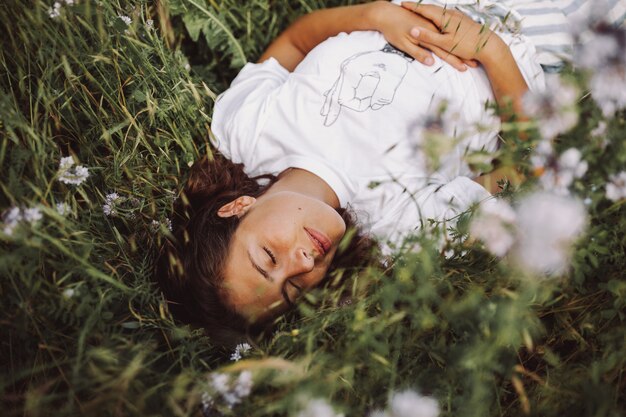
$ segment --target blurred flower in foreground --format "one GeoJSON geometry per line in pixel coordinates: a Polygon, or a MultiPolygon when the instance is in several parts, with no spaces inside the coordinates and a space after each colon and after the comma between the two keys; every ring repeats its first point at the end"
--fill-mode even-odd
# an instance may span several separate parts
{"type": "Polygon", "coordinates": [[[393,394],[387,411],[376,411],[370,414],[370,417],[437,417],[440,411],[437,400],[433,398],[421,395],[411,390],[408,390],[393,394]]]}
{"type": "Polygon", "coordinates": [[[335,412],[331,406],[325,400],[321,399],[314,399],[308,401],[305,406],[296,416],[299,417],[343,417],[344,415],[335,412]]]}
{"type": "Polygon", "coordinates": [[[524,96],[522,101],[524,110],[527,114],[533,117],[537,120],[539,130],[543,138],[547,139],[551,139],[555,137],[559,134],[567,131],[576,125],[579,116],[576,106],[576,102],[578,95],[578,90],[571,84],[563,83],[559,77],[555,77],[546,79],[546,87],[545,91],[528,91],[524,96]]]}
{"type": "Polygon", "coordinates": [[[70,213],[71,209],[69,205],[66,203],[57,203],[55,207],[56,210],[59,215],[64,216],[65,216],[70,213]]]}
{"type": "Polygon", "coordinates": [[[588,167],[588,163],[582,159],[582,154],[577,148],[570,148],[563,152],[558,159],[553,153],[551,144],[547,141],[542,141],[537,146],[534,153],[531,157],[535,175],[539,177],[539,183],[542,189],[560,195],[569,195],[569,188],[575,179],[580,178],[587,172],[588,167]]]}
{"type": "Polygon", "coordinates": [[[132,23],[132,19],[129,17],[125,15],[118,15],[118,18],[124,22],[127,26],[130,26],[132,23]]]}
{"type": "Polygon", "coordinates": [[[33,224],[37,222],[42,219],[43,216],[41,212],[40,208],[36,207],[32,208],[25,208],[23,211],[23,219],[29,223],[33,224]]]}
{"type": "Polygon", "coordinates": [[[576,199],[539,191],[523,199],[517,209],[518,238],[514,250],[515,259],[520,266],[529,271],[541,274],[555,274],[563,272],[568,264],[571,247],[574,242],[584,231],[586,224],[586,213],[583,203],[576,199]]]}
{"type": "Polygon", "coordinates": [[[505,255],[514,243],[514,223],[516,219],[516,215],[513,209],[504,201],[500,199],[495,199],[484,202],[481,206],[477,214],[472,221],[470,228],[470,234],[484,242],[487,249],[496,256],[501,257],[505,255]]]}
{"type": "Polygon", "coordinates": [[[75,2],[75,0],[59,0],[61,1],[56,1],[53,5],[53,6],[48,9],[48,13],[49,17],[54,19],[55,18],[59,17],[61,13],[61,9],[63,5],[63,4],[68,5],[73,5],[75,2]]]}
{"type": "Polygon", "coordinates": [[[11,236],[21,220],[23,219],[21,210],[17,207],[13,207],[8,209],[2,214],[3,232],[5,234],[11,236]]]}
{"type": "Polygon", "coordinates": [[[75,165],[75,162],[72,156],[71,156],[61,158],[57,174],[58,180],[66,184],[79,185],[85,181],[89,175],[88,168],[84,167],[81,165],[75,165]]]}
{"type": "Polygon", "coordinates": [[[252,349],[252,347],[247,343],[241,343],[236,346],[234,351],[231,355],[230,360],[233,361],[239,361],[246,353],[252,349]]]}
{"type": "Polygon", "coordinates": [[[591,34],[580,31],[586,35],[579,38],[575,56],[576,63],[582,68],[591,72],[589,84],[592,96],[601,109],[605,117],[611,117],[616,111],[626,107],[626,55],[624,51],[626,47],[626,31],[621,28],[610,27],[607,23],[590,21],[585,23],[591,30],[591,34]]]}
{"type": "Polygon", "coordinates": [[[205,391],[202,395],[202,411],[205,416],[211,416],[214,409],[222,404],[229,409],[242,402],[242,400],[250,395],[253,386],[252,375],[251,371],[243,371],[234,381],[230,375],[222,373],[211,373],[209,376],[209,386],[211,393],[205,391]]]}
{"type": "Polygon", "coordinates": [[[504,202],[485,202],[490,204],[483,204],[470,226],[471,235],[483,241],[487,250],[500,258],[511,250],[515,261],[522,269],[539,274],[555,274],[563,272],[568,264],[571,247],[584,230],[587,216],[583,203],[577,199],[542,191],[530,195],[521,200],[515,211],[504,202]]]}
{"type": "Polygon", "coordinates": [[[608,200],[614,201],[618,201],[626,198],[626,171],[621,171],[620,173],[611,175],[609,178],[610,182],[606,186],[606,196],[608,200]]]}

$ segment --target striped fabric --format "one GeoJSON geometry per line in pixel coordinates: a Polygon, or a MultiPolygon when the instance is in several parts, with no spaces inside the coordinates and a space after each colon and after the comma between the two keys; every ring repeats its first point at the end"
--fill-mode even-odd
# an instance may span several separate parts
{"type": "Polygon", "coordinates": [[[506,4],[518,13],[521,19],[521,33],[531,39],[537,49],[539,62],[546,72],[557,72],[563,67],[563,62],[571,59],[573,51],[573,38],[572,34],[579,25],[589,16],[595,13],[601,13],[610,24],[623,27],[626,16],[626,0],[503,0],[506,4]]]}

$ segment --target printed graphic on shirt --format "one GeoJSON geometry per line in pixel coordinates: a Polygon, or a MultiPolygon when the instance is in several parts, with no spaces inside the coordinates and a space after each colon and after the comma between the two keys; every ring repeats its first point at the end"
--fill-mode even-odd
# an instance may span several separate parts
{"type": "Polygon", "coordinates": [[[351,56],[342,62],[339,76],[331,88],[324,93],[325,100],[320,113],[324,118],[324,126],[330,126],[338,119],[343,107],[360,112],[370,109],[377,110],[391,103],[399,86],[407,73],[409,64],[414,59],[388,44],[381,50],[362,52],[351,56]]]}

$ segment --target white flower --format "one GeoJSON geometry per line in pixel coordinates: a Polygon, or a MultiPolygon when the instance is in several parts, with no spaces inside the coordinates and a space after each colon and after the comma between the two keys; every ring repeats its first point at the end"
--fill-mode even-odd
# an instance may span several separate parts
{"type": "Polygon", "coordinates": [[[388,413],[382,410],[373,410],[369,415],[369,417],[391,417],[388,413]]]}
{"type": "Polygon", "coordinates": [[[546,83],[546,91],[534,92],[528,91],[524,96],[522,101],[525,112],[537,119],[541,135],[546,139],[551,139],[575,126],[578,120],[578,112],[576,106],[576,100],[578,96],[578,90],[572,85],[563,83],[560,78],[549,78],[546,83]]]}
{"type": "Polygon", "coordinates": [[[37,222],[42,219],[43,216],[41,212],[40,208],[36,207],[32,208],[27,208],[23,210],[23,219],[29,223],[33,224],[37,222]]]}
{"type": "Polygon", "coordinates": [[[517,210],[518,240],[514,251],[517,262],[521,267],[535,273],[544,274],[562,273],[568,264],[570,248],[574,241],[583,233],[586,223],[586,213],[583,203],[576,199],[560,196],[545,192],[539,192],[529,196],[522,200],[517,210]]]}
{"type": "Polygon", "coordinates": [[[23,218],[22,213],[20,208],[16,207],[12,207],[4,212],[2,215],[3,229],[4,234],[8,235],[12,235],[15,229],[23,218]]]}
{"type": "MultiPolygon", "coordinates": [[[[161,222],[157,220],[152,220],[151,225],[150,227],[153,232],[157,232],[161,226],[161,222]]],[[[169,218],[165,218],[164,222],[163,223],[167,229],[171,232],[173,230],[171,221],[169,218]]]]}
{"type": "Polygon", "coordinates": [[[62,6],[60,2],[55,2],[52,7],[48,9],[48,13],[49,17],[54,19],[60,16],[61,6],[62,6]]]}
{"type": "Polygon", "coordinates": [[[250,395],[253,386],[252,373],[249,371],[243,371],[237,379],[233,390],[236,395],[240,398],[244,398],[250,395]]]}
{"type": "Polygon", "coordinates": [[[478,214],[472,221],[470,227],[470,234],[484,242],[485,246],[490,252],[499,257],[504,256],[514,243],[514,238],[513,229],[516,218],[515,212],[505,201],[498,199],[492,199],[481,204],[478,214]]]}
{"type": "Polygon", "coordinates": [[[411,390],[407,390],[393,395],[390,404],[390,413],[391,417],[437,417],[439,414],[439,406],[437,401],[433,398],[421,395],[411,390]]]}
{"type": "MultiPolygon", "coordinates": [[[[252,373],[249,371],[243,371],[233,383],[229,374],[213,373],[210,376],[210,385],[212,390],[216,392],[227,407],[231,408],[241,402],[245,398],[250,395],[253,386],[252,373]]],[[[211,406],[216,398],[211,397],[211,406]]]]}
{"type": "Polygon", "coordinates": [[[588,163],[582,159],[581,152],[575,148],[570,148],[561,154],[555,166],[549,168],[542,174],[539,180],[540,184],[544,190],[553,192],[560,195],[568,195],[570,186],[576,178],[581,178],[586,172],[588,168],[588,163]]]}
{"type": "Polygon", "coordinates": [[[622,171],[618,174],[614,174],[609,177],[610,181],[606,186],[606,195],[607,199],[614,201],[618,201],[622,199],[626,198],[626,171],[622,171]]]}
{"type": "Polygon", "coordinates": [[[321,399],[308,400],[305,406],[296,416],[299,417],[342,417],[345,415],[336,413],[333,409],[325,400],[321,399]]]}
{"type": "Polygon", "coordinates": [[[609,61],[615,58],[620,52],[620,48],[617,39],[608,33],[597,33],[585,42],[577,46],[576,51],[576,63],[583,68],[592,70],[604,67],[607,63],[609,61]]]}
{"type": "Polygon", "coordinates": [[[117,211],[115,208],[116,205],[122,198],[115,192],[105,195],[105,202],[103,205],[103,211],[106,216],[117,216],[117,211]]]}
{"type": "Polygon", "coordinates": [[[212,410],[215,403],[214,399],[206,392],[203,392],[202,397],[201,395],[201,400],[203,415],[205,416],[209,416],[212,410]]]}
{"type": "Polygon", "coordinates": [[[120,19],[128,26],[130,26],[132,23],[132,19],[129,17],[125,15],[118,15],[119,19],[120,19]]]}
{"type": "Polygon", "coordinates": [[[591,78],[589,85],[592,96],[601,109],[604,116],[608,118],[612,116],[617,111],[626,107],[626,65],[621,65],[607,66],[596,71],[591,78]]]}
{"type": "Polygon", "coordinates": [[[75,290],[71,288],[66,288],[62,293],[63,297],[67,299],[72,298],[75,294],[75,290]]]}
{"type": "Polygon", "coordinates": [[[68,204],[63,202],[64,203],[57,203],[55,207],[58,214],[62,216],[65,216],[70,213],[71,209],[69,205],[68,204]]]}
{"type": "Polygon", "coordinates": [[[230,384],[230,378],[228,374],[218,373],[212,373],[211,376],[211,385],[213,389],[217,392],[221,394],[227,393],[230,389],[229,382],[230,384]]]}
{"type": "Polygon", "coordinates": [[[245,354],[250,350],[251,350],[251,346],[247,343],[241,343],[243,344],[238,344],[235,348],[235,349],[230,358],[231,361],[239,361],[243,356],[245,354]]]}
{"type": "Polygon", "coordinates": [[[597,126],[590,132],[591,135],[597,137],[606,135],[605,134],[607,129],[607,125],[606,121],[602,120],[601,120],[597,126]]]}
{"type": "Polygon", "coordinates": [[[88,168],[78,165],[75,166],[75,162],[72,156],[62,157],[60,162],[58,172],[57,171],[58,180],[66,184],[79,185],[85,181],[89,175],[88,168]]]}

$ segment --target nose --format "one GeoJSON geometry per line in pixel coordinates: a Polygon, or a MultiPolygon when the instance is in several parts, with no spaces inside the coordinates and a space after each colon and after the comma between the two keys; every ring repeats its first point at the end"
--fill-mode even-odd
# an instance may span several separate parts
{"type": "Polygon", "coordinates": [[[292,278],[292,277],[312,271],[315,265],[315,260],[313,254],[309,253],[304,247],[300,247],[294,250],[293,250],[288,264],[285,271],[286,279],[292,278]]]}

